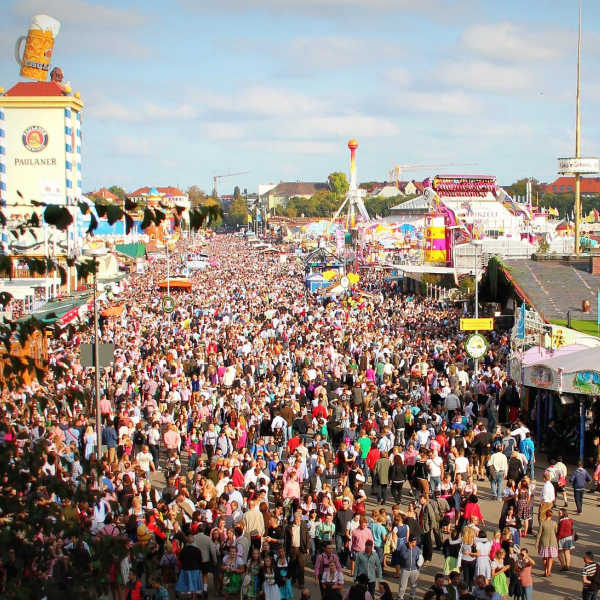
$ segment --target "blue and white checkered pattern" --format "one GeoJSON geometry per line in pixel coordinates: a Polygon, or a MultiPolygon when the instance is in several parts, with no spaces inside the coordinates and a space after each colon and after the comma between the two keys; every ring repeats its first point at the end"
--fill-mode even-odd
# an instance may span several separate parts
{"type": "Polygon", "coordinates": [[[64,108],[65,118],[65,183],[67,204],[72,204],[74,198],[73,187],[73,148],[72,125],[72,112],[70,108],[64,108]]]}
{"type": "Polygon", "coordinates": [[[74,122],[75,132],[75,147],[73,150],[74,165],[76,162],[76,167],[73,174],[74,180],[74,195],[76,200],[81,199],[82,189],[81,156],[81,114],[79,111],[75,111],[75,118],[74,122]]]}
{"type": "Polygon", "coordinates": [[[0,206],[5,206],[7,201],[6,194],[6,173],[5,158],[6,154],[4,121],[5,117],[4,113],[0,108],[0,206]]]}

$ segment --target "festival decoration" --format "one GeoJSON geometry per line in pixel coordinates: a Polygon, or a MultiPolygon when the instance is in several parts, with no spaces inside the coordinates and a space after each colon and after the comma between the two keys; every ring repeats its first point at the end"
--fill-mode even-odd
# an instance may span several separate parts
{"type": "Polygon", "coordinates": [[[45,82],[48,76],[55,39],[60,30],[60,22],[52,17],[43,14],[33,16],[27,36],[22,36],[17,40],[15,48],[15,58],[20,67],[20,75],[27,78],[45,82]],[[25,41],[24,49],[21,56],[21,48],[25,41]]]}
{"type": "Polygon", "coordinates": [[[161,303],[163,312],[169,314],[173,312],[175,308],[175,301],[173,297],[171,296],[164,296],[161,303]]]}

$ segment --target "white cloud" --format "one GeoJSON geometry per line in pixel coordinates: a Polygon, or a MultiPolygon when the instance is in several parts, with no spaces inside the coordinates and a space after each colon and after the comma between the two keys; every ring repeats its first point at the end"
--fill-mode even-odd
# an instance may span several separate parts
{"type": "Polygon", "coordinates": [[[283,48],[278,50],[278,55],[285,60],[286,72],[293,74],[311,74],[318,71],[329,71],[349,67],[354,68],[365,65],[371,65],[392,60],[401,60],[406,54],[404,46],[398,43],[384,40],[373,40],[348,36],[314,36],[310,37],[300,37],[293,39],[283,48]]]}
{"type": "Polygon", "coordinates": [[[203,135],[213,140],[231,140],[244,138],[245,133],[245,129],[241,126],[237,124],[228,122],[213,122],[204,124],[201,128],[202,134],[203,135]]]}
{"type": "Polygon", "coordinates": [[[238,113],[248,116],[277,117],[287,116],[289,117],[310,114],[326,110],[330,104],[326,101],[297,92],[268,86],[252,86],[234,95],[226,95],[205,92],[197,100],[212,110],[238,113]]]}
{"type": "Polygon", "coordinates": [[[282,14],[297,13],[325,18],[346,19],[361,18],[365,12],[370,14],[377,13],[384,13],[405,14],[423,16],[438,21],[459,20],[473,13],[477,6],[477,0],[398,0],[255,0],[251,2],[247,0],[221,0],[217,3],[199,2],[195,0],[179,0],[181,4],[190,10],[206,12],[252,12],[263,11],[282,14]]]}
{"type": "Polygon", "coordinates": [[[524,67],[498,65],[487,61],[462,61],[442,64],[438,70],[435,79],[453,87],[460,86],[468,89],[484,91],[508,92],[527,89],[531,84],[531,74],[524,67]]]}
{"type": "Polygon", "coordinates": [[[144,24],[147,20],[145,16],[138,11],[121,9],[82,0],[52,0],[49,4],[48,0],[18,0],[13,7],[13,12],[18,15],[27,17],[40,13],[44,14],[49,13],[63,23],[67,23],[79,25],[95,25],[138,26],[144,24]]]}
{"type": "Polygon", "coordinates": [[[548,31],[535,31],[531,27],[510,22],[474,25],[465,30],[460,39],[461,43],[469,49],[480,55],[493,59],[525,62],[530,61],[545,61],[558,58],[563,55],[565,50],[564,39],[564,30],[559,37],[550,35],[548,31]]]}
{"type": "Polygon", "coordinates": [[[413,80],[413,76],[407,68],[403,67],[395,67],[384,70],[382,77],[384,80],[397,86],[403,87],[407,86],[411,84],[413,80]]]}
{"type": "Polygon", "coordinates": [[[365,138],[370,137],[384,137],[400,135],[401,130],[393,121],[373,116],[357,114],[338,116],[320,116],[297,119],[283,123],[280,129],[280,134],[295,138],[307,138],[324,139],[353,137],[353,136],[365,138]]]}
{"type": "Polygon", "coordinates": [[[157,121],[189,120],[198,117],[198,109],[188,104],[181,104],[177,106],[172,106],[158,105],[154,103],[146,103],[138,107],[132,106],[125,106],[104,97],[91,100],[87,109],[90,115],[101,120],[133,122],[157,121]]]}
{"type": "Polygon", "coordinates": [[[289,140],[252,140],[241,143],[241,146],[247,149],[262,152],[269,152],[279,154],[319,154],[332,154],[339,151],[339,145],[331,142],[289,140]]]}
{"type": "Polygon", "coordinates": [[[113,138],[114,144],[114,149],[117,154],[123,156],[140,156],[147,157],[153,155],[155,146],[149,139],[132,136],[117,136],[113,138]]]}
{"type": "Polygon", "coordinates": [[[450,91],[446,92],[442,91],[437,92],[403,91],[394,96],[394,101],[396,109],[404,109],[419,112],[444,114],[459,115],[469,115],[479,110],[481,104],[475,99],[461,91],[450,91]]]}

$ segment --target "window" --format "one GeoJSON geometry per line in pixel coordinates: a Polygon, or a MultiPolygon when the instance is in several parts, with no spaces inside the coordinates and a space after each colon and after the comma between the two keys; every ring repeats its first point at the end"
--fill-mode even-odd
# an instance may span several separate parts
{"type": "Polygon", "coordinates": [[[568,185],[567,188],[567,189],[569,192],[573,191],[573,187],[572,185],[568,185]]]}
{"type": "Polygon", "coordinates": [[[556,192],[558,191],[558,187],[557,185],[553,185],[553,191],[556,192]]]}
{"type": "Polygon", "coordinates": [[[564,192],[564,185],[560,185],[560,191],[563,192],[564,192]]]}

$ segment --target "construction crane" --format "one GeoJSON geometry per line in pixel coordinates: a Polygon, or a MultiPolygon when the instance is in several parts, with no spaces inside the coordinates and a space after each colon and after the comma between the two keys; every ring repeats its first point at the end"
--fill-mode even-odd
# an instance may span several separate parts
{"type": "Polygon", "coordinates": [[[240,175],[243,175],[249,173],[249,171],[245,171],[247,172],[241,172],[222,174],[213,176],[213,188],[214,196],[218,199],[217,183],[219,179],[240,175]]]}
{"type": "Polygon", "coordinates": [[[396,187],[399,188],[400,175],[405,171],[413,171],[454,166],[474,166],[478,163],[446,163],[444,164],[409,164],[395,165],[389,172],[390,180],[395,183],[396,187]]]}

